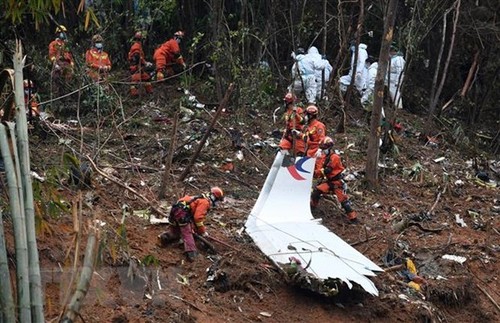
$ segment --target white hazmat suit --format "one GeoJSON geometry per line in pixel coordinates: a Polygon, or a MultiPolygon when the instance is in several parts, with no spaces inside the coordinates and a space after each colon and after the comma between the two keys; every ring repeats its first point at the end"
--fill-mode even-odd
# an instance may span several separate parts
{"type": "Polygon", "coordinates": [[[316,73],[316,77],[317,89],[316,98],[320,101],[321,97],[322,86],[325,90],[328,84],[333,68],[332,66],[327,59],[322,59],[323,62],[325,67],[324,68],[324,85],[322,78],[323,70],[317,70],[316,73]]]}
{"type": "Polygon", "coordinates": [[[387,74],[386,77],[386,85],[388,85],[391,98],[394,105],[397,109],[403,109],[403,104],[401,96],[401,85],[404,78],[403,70],[404,72],[405,61],[401,54],[396,54],[391,56],[387,74]]]}
{"type": "MultiPolygon", "coordinates": [[[[356,67],[356,72],[354,84],[360,95],[365,88],[366,84],[367,73],[367,69],[365,65],[365,62],[368,57],[367,46],[366,44],[360,43],[358,47],[358,57],[356,67]]],[[[345,92],[348,86],[350,85],[354,69],[355,49],[351,47],[352,54],[351,59],[351,66],[348,75],[341,76],[339,81],[340,83],[340,89],[345,92]]]]}
{"type": "Polygon", "coordinates": [[[366,88],[361,98],[361,103],[364,105],[368,105],[373,103],[373,94],[375,83],[376,76],[378,68],[378,62],[375,62],[369,65],[368,69],[366,83],[366,88]]]}
{"type": "Polygon", "coordinates": [[[323,60],[316,47],[312,46],[308,51],[306,55],[297,55],[295,58],[296,61],[292,67],[293,89],[296,93],[300,93],[302,90],[302,84],[303,82],[305,95],[308,103],[316,103],[316,94],[318,85],[316,81],[316,74],[319,70],[319,74],[324,69],[327,61],[323,60]],[[297,65],[299,71],[297,73],[297,65]]]}

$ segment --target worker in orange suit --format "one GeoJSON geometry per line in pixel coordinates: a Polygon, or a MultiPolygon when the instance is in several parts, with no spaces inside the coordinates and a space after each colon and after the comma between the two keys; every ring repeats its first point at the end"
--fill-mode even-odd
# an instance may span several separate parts
{"type": "Polygon", "coordinates": [[[29,119],[40,116],[40,106],[39,104],[40,100],[35,87],[33,81],[26,79],[23,81],[24,95],[24,99],[26,112],[29,119]]]}
{"type": "Polygon", "coordinates": [[[304,118],[306,123],[302,131],[296,130],[292,130],[293,135],[297,138],[302,139],[306,144],[305,154],[309,157],[316,157],[316,154],[318,151],[319,142],[326,136],[326,127],[322,122],[317,119],[319,112],[319,108],[315,105],[309,105],[306,109],[304,118]]]}
{"type": "Polygon", "coordinates": [[[167,77],[172,76],[180,72],[186,68],[186,65],[182,56],[179,45],[184,36],[184,32],[180,31],[177,31],[172,38],[164,43],[159,47],[155,51],[154,55],[154,59],[156,67],[156,76],[157,80],[161,80],[167,77]]]}
{"type": "Polygon", "coordinates": [[[216,202],[224,200],[224,194],[221,188],[217,187],[212,187],[209,193],[193,196],[187,195],[178,200],[172,207],[170,212],[169,219],[170,225],[167,230],[158,236],[159,240],[162,245],[175,241],[182,237],[186,256],[189,261],[194,261],[198,254],[194,239],[194,233],[205,237],[209,236],[208,235],[204,222],[207,214],[211,207],[216,205],[216,202]]]}
{"type": "Polygon", "coordinates": [[[288,151],[295,156],[305,156],[305,141],[301,139],[297,138],[292,135],[292,130],[302,131],[304,124],[303,108],[296,106],[297,98],[293,93],[287,93],[283,99],[286,105],[287,109],[284,115],[285,123],[285,130],[279,144],[280,149],[288,151]]]}
{"type": "MultiPolygon", "coordinates": [[[[151,77],[144,69],[152,67],[152,63],[146,61],[142,45],[144,38],[143,34],[140,32],[136,32],[134,36],[134,41],[129,51],[128,55],[128,59],[130,66],[131,78],[132,82],[144,82],[145,89],[147,93],[152,93],[153,89],[152,85],[149,81],[151,77]]],[[[130,88],[130,94],[133,96],[138,96],[139,92],[138,85],[133,83],[130,88]]]]}
{"type": "Polygon", "coordinates": [[[51,74],[52,80],[56,86],[56,89],[59,93],[63,84],[71,81],[74,73],[74,60],[72,55],[68,48],[67,41],[67,30],[65,26],[61,25],[55,29],[55,40],[49,43],[48,50],[49,54],[47,54],[52,65],[51,74]]]}
{"type": "Polygon", "coordinates": [[[314,210],[318,205],[320,198],[323,194],[335,194],[342,207],[345,211],[348,222],[353,224],[358,223],[357,214],[353,209],[348,195],[346,193],[346,185],[343,179],[343,172],[345,168],[342,163],[340,157],[333,149],[334,142],[331,137],[325,136],[320,142],[319,147],[321,150],[320,156],[316,160],[314,174],[314,178],[319,179],[319,183],[314,188],[311,195],[311,209],[314,210]]]}
{"type": "Polygon", "coordinates": [[[103,49],[103,39],[99,34],[92,36],[92,45],[90,49],[86,51],[85,57],[87,68],[87,72],[90,78],[97,82],[97,81],[101,81],[106,80],[111,69],[111,61],[109,55],[103,49]]]}

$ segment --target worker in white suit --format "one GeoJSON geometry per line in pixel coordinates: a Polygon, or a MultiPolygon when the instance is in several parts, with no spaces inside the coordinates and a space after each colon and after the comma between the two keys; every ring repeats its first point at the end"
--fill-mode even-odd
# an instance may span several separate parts
{"type": "Polygon", "coordinates": [[[302,56],[300,54],[295,56],[296,62],[292,68],[293,88],[296,93],[300,93],[303,85],[307,103],[312,104],[316,104],[316,96],[318,84],[316,81],[316,74],[319,70],[319,74],[324,69],[327,61],[322,59],[317,48],[313,46],[308,51],[306,55],[302,56]]]}
{"type": "Polygon", "coordinates": [[[324,68],[323,70],[316,70],[316,82],[318,86],[317,87],[316,99],[318,100],[322,99],[321,94],[322,90],[326,90],[333,68],[332,66],[327,59],[322,56],[322,63],[324,64],[324,68]],[[324,83],[323,80],[323,71],[324,69],[324,83]]]}
{"type": "Polygon", "coordinates": [[[403,81],[404,77],[404,73],[405,61],[402,55],[394,45],[391,45],[390,52],[390,58],[389,65],[386,77],[386,85],[388,85],[391,98],[394,105],[397,109],[403,109],[403,104],[401,94],[401,85],[403,81]]]}
{"type": "MultiPolygon", "coordinates": [[[[367,70],[365,62],[368,57],[367,46],[366,44],[360,43],[358,47],[358,56],[356,66],[356,71],[354,84],[356,88],[361,95],[366,86],[367,70]]],[[[340,87],[341,91],[345,92],[348,86],[350,85],[354,70],[355,58],[355,45],[352,45],[350,49],[351,51],[351,66],[348,74],[340,77],[340,87]]]]}
{"type": "Polygon", "coordinates": [[[367,108],[373,104],[373,97],[375,82],[376,77],[378,68],[378,63],[373,56],[369,56],[365,63],[367,69],[366,88],[361,98],[361,102],[365,108],[365,109],[370,110],[367,108]]]}

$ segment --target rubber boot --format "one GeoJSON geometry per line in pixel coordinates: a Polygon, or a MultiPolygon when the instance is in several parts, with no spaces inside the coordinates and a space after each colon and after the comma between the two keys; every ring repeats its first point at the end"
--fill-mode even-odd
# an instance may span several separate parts
{"type": "Polygon", "coordinates": [[[310,204],[311,210],[315,210],[317,207],[318,206],[321,195],[321,191],[314,189],[311,195],[311,199],[310,204]]]}
{"type": "Polygon", "coordinates": [[[358,221],[356,212],[352,209],[352,206],[350,200],[346,200],[341,203],[342,208],[345,210],[347,219],[349,223],[353,223],[354,224],[360,222],[358,221]]]}

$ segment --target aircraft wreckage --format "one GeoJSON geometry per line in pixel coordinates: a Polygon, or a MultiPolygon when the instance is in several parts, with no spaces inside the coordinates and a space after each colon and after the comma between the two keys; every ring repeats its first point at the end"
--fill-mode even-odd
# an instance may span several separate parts
{"type": "Polygon", "coordinates": [[[351,289],[355,283],[372,295],[378,296],[378,291],[374,284],[369,278],[384,270],[382,269],[320,223],[322,219],[315,219],[312,215],[309,203],[315,159],[306,157],[291,159],[289,155],[278,152],[273,164],[258,198],[245,224],[246,231],[265,255],[286,273],[290,279],[301,287],[329,296],[337,294],[339,285],[344,283],[351,289]]]}

